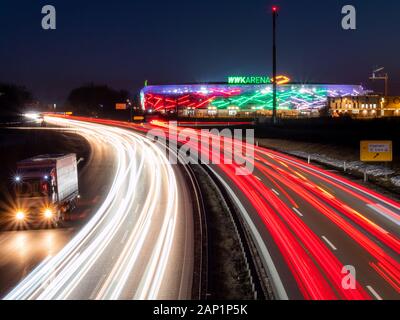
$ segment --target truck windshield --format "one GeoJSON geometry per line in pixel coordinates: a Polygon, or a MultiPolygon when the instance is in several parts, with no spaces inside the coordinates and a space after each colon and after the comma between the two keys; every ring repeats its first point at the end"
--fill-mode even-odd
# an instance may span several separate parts
{"type": "Polygon", "coordinates": [[[38,197],[47,197],[49,194],[50,188],[48,182],[39,180],[38,179],[32,180],[34,179],[30,180],[25,180],[22,182],[16,185],[16,192],[19,197],[29,198],[38,197]]]}

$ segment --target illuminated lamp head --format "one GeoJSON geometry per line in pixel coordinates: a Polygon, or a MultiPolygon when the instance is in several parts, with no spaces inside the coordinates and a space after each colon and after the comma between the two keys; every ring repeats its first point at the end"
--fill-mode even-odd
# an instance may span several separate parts
{"type": "Polygon", "coordinates": [[[16,214],[16,219],[19,221],[23,221],[25,218],[25,213],[22,211],[18,211],[16,214]]]}
{"type": "Polygon", "coordinates": [[[44,216],[48,219],[52,218],[53,216],[53,212],[52,210],[48,208],[48,210],[47,208],[44,212],[44,216]]]}

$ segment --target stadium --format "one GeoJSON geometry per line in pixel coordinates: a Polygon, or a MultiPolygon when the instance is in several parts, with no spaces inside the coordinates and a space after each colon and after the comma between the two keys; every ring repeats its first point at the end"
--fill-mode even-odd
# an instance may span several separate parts
{"type": "MultiPolygon", "coordinates": [[[[253,117],[259,115],[269,116],[272,112],[273,100],[273,87],[272,83],[256,84],[238,84],[234,80],[227,83],[211,83],[179,85],[169,85],[147,86],[141,90],[141,100],[142,108],[148,112],[153,113],[173,114],[177,113],[184,117],[253,117]]],[[[277,108],[279,116],[317,115],[328,103],[328,97],[336,97],[357,96],[365,94],[363,87],[358,85],[335,85],[313,84],[284,84],[277,87],[277,108]]],[[[259,83],[260,81],[252,77],[253,82],[259,83]]]]}

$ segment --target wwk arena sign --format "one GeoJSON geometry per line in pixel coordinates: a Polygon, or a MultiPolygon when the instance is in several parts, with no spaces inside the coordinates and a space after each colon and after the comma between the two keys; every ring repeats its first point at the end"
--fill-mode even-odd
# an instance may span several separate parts
{"type": "MultiPolygon", "coordinates": [[[[244,85],[257,84],[270,84],[274,82],[274,79],[269,77],[259,76],[231,76],[233,77],[228,77],[228,84],[244,85]]],[[[285,84],[290,82],[290,78],[287,77],[282,75],[280,75],[276,77],[276,81],[278,85],[285,84]]]]}

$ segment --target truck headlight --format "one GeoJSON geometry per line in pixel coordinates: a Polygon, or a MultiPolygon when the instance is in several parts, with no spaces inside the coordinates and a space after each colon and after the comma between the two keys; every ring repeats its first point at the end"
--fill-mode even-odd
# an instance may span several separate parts
{"type": "Polygon", "coordinates": [[[16,219],[19,221],[23,221],[25,218],[25,213],[22,211],[18,211],[16,214],[16,219]]]}
{"type": "Polygon", "coordinates": [[[47,219],[51,219],[53,216],[53,211],[51,209],[47,209],[44,211],[44,215],[47,219]]]}

